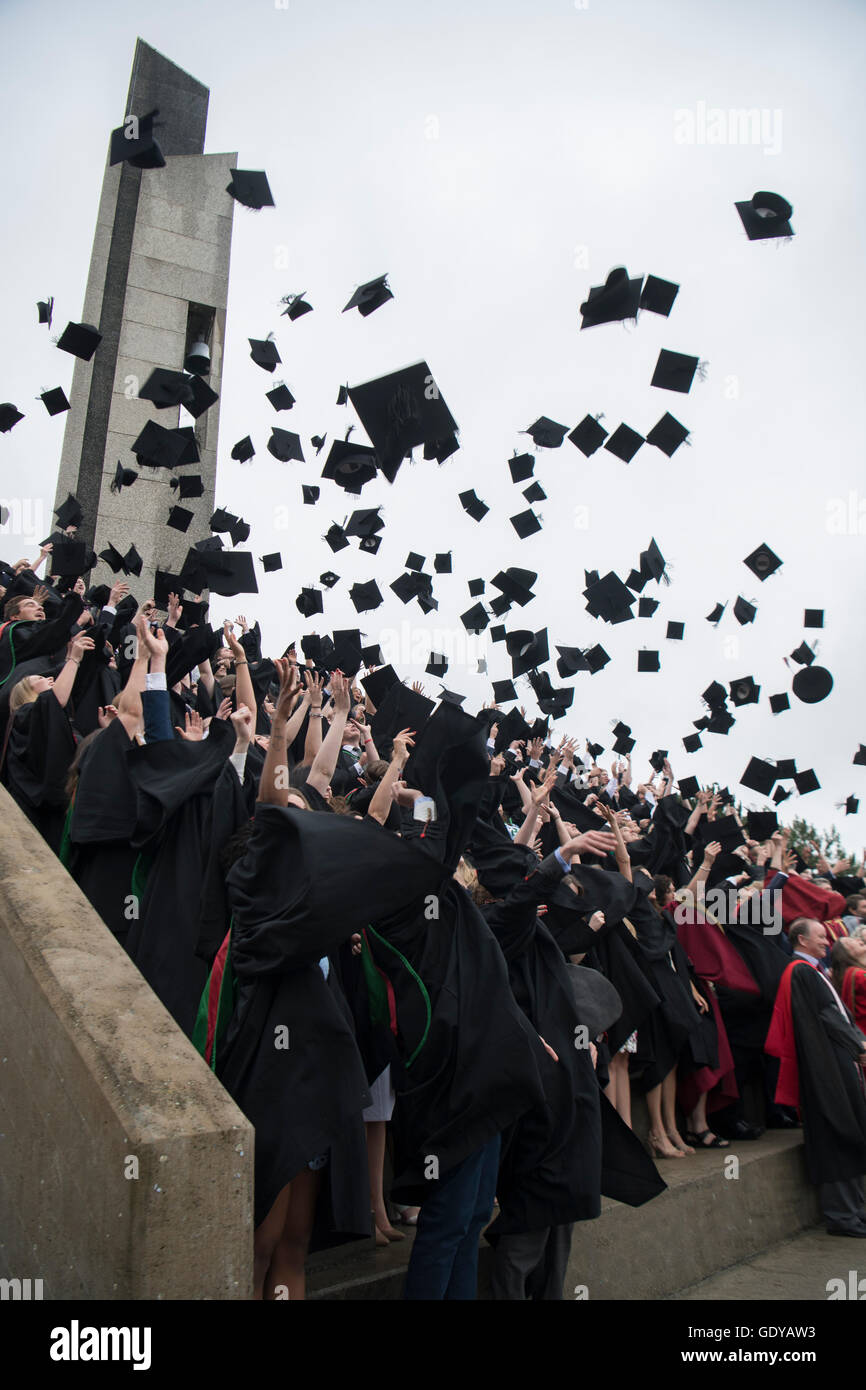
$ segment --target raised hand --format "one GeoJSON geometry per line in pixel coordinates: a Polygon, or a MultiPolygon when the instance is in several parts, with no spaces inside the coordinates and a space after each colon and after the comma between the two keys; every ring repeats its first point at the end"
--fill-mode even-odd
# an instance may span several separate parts
{"type": "Polygon", "coordinates": [[[394,737],[392,749],[392,761],[399,761],[402,767],[408,759],[409,751],[414,745],[414,731],[406,729],[401,731],[394,737]]]}
{"type": "Polygon", "coordinates": [[[228,719],[232,712],[232,703],[230,698],[226,697],[221,702],[216,713],[215,718],[222,720],[228,719]]]}
{"type": "Polygon", "coordinates": [[[176,730],[183,740],[193,742],[202,740],[204,735],[204,725],[201,715],[196,711],[186,711],[185,722],[185,729],[175,725],[176,730]]]}
{"type": "Polygon", "coordinates": [[[245,704],[241,704],[236,711],[230,715],[231,722],[235,732],[236,740],[241,743],[248,745],[252,740],[255,726],[252,712],[245,704]]]}
{"type": "Polygon", "coordinates": [[[98,721],[99,727],[103,729],[108,727],[109,725],[118,714],[118,710],[112,703],[103,707],[98,707],[98,721]]]}
{"type": "Polygon", "coordinates": [[[274,663],[280,678],[280,687],[276,705],[275,722],[284,723],[288,722],[294,702],[300,688],[300,681],[296,667],[286,659],[278,658],[274,663]]]}
{"type": "Polygon", "coordinates": [[[712,841],[705,846],[703,859],[705,864],[709,867],[711,867],[721,852],[722,847],[720,842],[712,841]]]}

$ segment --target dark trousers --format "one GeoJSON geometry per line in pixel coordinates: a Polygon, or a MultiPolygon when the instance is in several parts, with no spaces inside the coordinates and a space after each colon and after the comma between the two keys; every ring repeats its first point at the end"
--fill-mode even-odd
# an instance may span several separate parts
{"type": "Polygon", "coordinates": [[[863,1181],[859,1178],[818,1184],[819,1203],[828,1228],[853,1229],[863,1229],[866,1224],[866,1215],[863,1208],[863,1181]]]}
{"type": "Polygon", "coordinates": [[[421,1206],[403,1295],[405,1300],[474,1300],[477,1295],[477,1274],[479,1238],[492,1213],[499,1164],[500,1138],[498,1134],[483,1147],[440,1176],[435,1188],[421,1206]]]}
{"type": "Polygon", "coordinates": [[[563,1285],[571,1246],[572,1224],[562,1224],[540,1230],[500,1236],[497,1240],[491,1278],[491,1293],[494,1300],[527,1301],[562,1301],[563,1285]]]}

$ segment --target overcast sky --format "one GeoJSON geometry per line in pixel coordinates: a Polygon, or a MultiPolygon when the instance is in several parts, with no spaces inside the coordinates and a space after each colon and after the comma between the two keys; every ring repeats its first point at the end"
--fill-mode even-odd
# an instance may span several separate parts
{"type": "MultiPolygon", "coordinates": [[[[609,745],[617,718],[632,725],[639,775],[655,747],[670,748],[675,775],[727,783],[755,808],[764,800],[736,785],[750,756],[791,757],[818,774],[822,790],[784,803],[780,815],[839,825],[851,850],[866,842],[865,822],[835,809],[849,793],[866,796],[866,777],[850,761],[866,729],[861,711],[865,518],[862,421],[864,7],[856,2],[658,0],[396,3],[153,0],[143,9],[107,3],[6,3],[1,14],[6,217],[0,234],[5,280],[0,395],[27,415],[0,443],[3,497],[33,498],[39,539],[48,532],[63,428],[34,398],[44,388],[71,384],[72,362],[36,324],[35,299],[55,295],[55,332],[80,315],[110,130],[121,123],[137,35],[210,87],[207,153],[237,149],[241,168],[266,168],[277,208],[235,211],[216,501],[250,521],[255,556],[281,549],[284,571],[259,578],[260,595],[212,602],[212,616],[258,615],[269,655],[314,626],[294,609],[297,593],[328,567],[341,574],[318,630],[359,625],[347,594],[350,583],[375,576],[387,601],[359,623],[408,679],[421,677],[430,647],[452,655],[445,683],[476,709],[511,668],[503,646],[467,639],[458,617],[471,603],[465,581],[514,563],[540,572],[535,602],[507,618],[509,627],[549,627],[551,645],[603,645],[613,659],[602,674],[576,676],[573,710],[555,727],[609,745]],[[461,449],[442,467],[424,461],[365,487],[360,506],[382,505],[387,528],[378,556],[330,551],[320,537],[354,502],[327,480],[316,508],[300,508],[301,483],[319,481],[311,434],[341,437],[355,412],[334,406],[338,384],[369,379],[424,358],[460,428],[461,449]],[[507,518],[527,505],[508,474],[507,458],[533,446],[523,431],[542,413],[572,428],[588,411],[646,433],[668,409],[692,431],[672,460],[646,444],[628,466],[603,450],[587,461],[567,440],[559,451],[536,450],[543,532],[521,543],[507,518]],[[671,586],[645,589],[662,601],[654,617],[610,627],[584,612],[584,568],[627,574],[653,535],[668,562],[671,586]],[[681,284],[672,315],[580,331],[579,303],[615,264],[681,284]],[[687,756],[681,742],[701,713],[700,691],[751,673],[763,689],[726,738],[705,733],[703,750],[687,756]],[[806,637],[836,681],[828,700],[772,717],[766,697],[790,689],[795,667],[782,661],[806,637]],[[433,580],[440,611],[426,617],[389,591],[411,549],[428,556],[451,549],[455,573],[433,580]],[[794,240],[749,243],[733,205],[761,188],[781,192],[793,205],[794,240]],[[296,407],[278,418],[263,394],[274,382],[250,361],[247,340],[275,332],[296,407]],[[686,397],[649,387],[660,347],[700,356],[708,368],[686,397]],[[395,299],[367,318],[339,312],[357,284],[387,271],[395,299]],[[308,462],[280,465],[264,449],[273,423],[301,433],[308,462]],[[784,559],[784,567],[762,585],[741,562],[763,540],[784,559]],[[280,296],[305,289],[315,311],[293,324],[280,316],[280,296]],[[492,509],[480,526],[463,513],[456,494],[472,486],[492,509]],[[730,612],[739,593],[759,607],[755,624],[740,628],[730,612]],[[230,460],[231,446],[249,432],[258,454],[246,468],[230,460]],[[660,650],[660,674],[637,674],[638,648],[660,650]],[[743,108],[762,113],[755,139],[745,139],[735,116],[743,108]],[[823,632],[803,631],[804,607],[825,608],[823,632]],[[668,620],[685,621],[686,641],[665,641],[668,620]],[[704,616],[724,600],[731,606],[717,629],[704,616]],[[283,505],[293,509],[289,531],[275,528],[283,505]],[[491,677],[475,674],[485,653],[491,677]]],[[[0,532],[0,557],[15,560],[29,547],[0,532]]]]}

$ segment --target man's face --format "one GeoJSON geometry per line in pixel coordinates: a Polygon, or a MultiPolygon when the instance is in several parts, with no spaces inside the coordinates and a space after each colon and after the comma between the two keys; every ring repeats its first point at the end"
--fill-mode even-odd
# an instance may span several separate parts
{"type": "Polygon", "coordinates": [[[854,913],[860,920],[862,922],[866,921],[866,897],[861,897],[855,905],[854,913]]]}
{"type": "Polygon", "coordinates": [[[44,621],[45,617],[44,609],[41,603],[34,598],[26,598],[19,606],[18,612],[16,616],[16,620],[21,621],[44,621]]]}
{"type": "Polygon", "coordinates": [[[828,946],[828,942],[825,928],[823,924],[817,921],[812,921],[807,935],[801,939],[800,948],[818,958],[822,958],[826,952],[828,946]]]}

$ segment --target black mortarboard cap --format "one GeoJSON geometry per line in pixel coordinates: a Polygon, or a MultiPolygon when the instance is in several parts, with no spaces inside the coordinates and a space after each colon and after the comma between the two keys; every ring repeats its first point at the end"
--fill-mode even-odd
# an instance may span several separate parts
{"type": "Polygon", "coordinates": [[[169,432],[181,441],[181,453],[175,466],[184,466],[200,462],[200,454],[194,428],[193,426],[183,426],[169,432]]]}
{"type": "Polygon", "coordinates": [[[640,593],[649,581],[652,576],[647,572],[643,573],[633,568],[625,580],[626,586],[635,592],[640,593]]]}
{"type": "Polygon", "coordinates": [[[791,758],[789,759],[778,759],[776,762],[776,772],[777,780],[783,780],[793,778],[797,773],[796,759],[791,758]]]}
{"type": "Polygon", "coordinates": [[[333,480],[346,491],[356,495],[360,493],[364,485],[376,478],[378,463],[375,448],[345,440],[334,440],[332,444],[321,476],[333,480]]]}
{"type": "MultiPolygon", "coordinates": [[[[171,480],[170,486],[175,489],[180,500],[196,499],[204,495],[204,486],[200,475],[189,475],[171,480]]],[[[133,480],[138,476],[133,473],[133,480]]],[[[129,481],[124,477],[124,483],[129,481]]],[[[126,474],[130,470],[124,470],[126,474]]]]}
{"type": "Polygon", "coordinates": [[[507,632],[504,625],[496,625],[490,628],[490,638],[493,643],[505,642],[507,637],[507,632]]]}
{"type": "Polygon", "coordinates": [[[659,606],[659,601],[649,596],[641,596],[638,602],[638,617],[651,617],[659,606]]]}
{"type": "Polygon", "coordinates": [[[739,780],[742,785],[761,794],[769,796],[776,780],[776,770],[774,765],[756,757],[752,757],[744,772],[739,780]]]}
{"type": "Polygon", "coordinates": [[[359,550],[371,554],[376,554],[381,545],[382,537],[379,535],[368,535],[362,537],[359,542],[359,550]]]}
{"type": "Polygon", "coordinates": [[[248,552],[236,551],[224,552],[197,552],[199,566],[207,576],[207,586],[212,592],[225,596],[233,596],[240,593],[257,593],[258,589],[252,555],[248,552]]]}
{"type": "Polygon", "coordinates": [[[357,629],[339,630],[335,629],[333,633],[334,651],[334,668],[338,669],[348,676],[354,677],[363,663],[361,643],[361,632],[357,629]]]}
{"type": "Polygon", "coordinates": [[[747,815],[747,830],[749,838],[759,842],[769,839],[778,829],[778,820],[775,812],[754,812],[750,811],[747,815]]]}
{"type": "Polygon", "coordinates": [[[425,673],[439,677],[443,677],[447,673],[448,667],[448,659],[442,654],[431,652],[425,669],[425,673]]]}
{"type": "Polygon", "coordinates": [[[368,668],[383,664],[383,656],[380,644],[375,645],[365,646],[361,648],[363,663],[368,668]]]}
{"type": "Polygon", "coordinates": [[[725,708],[721,708],[714,711],[712,715],[707,721],[705,726],[707,731],[719,735],[726,736],[731,728],[736,722],[733,716],[725,708]]]}
{"type": "Polygon", "coordinates": [[[468,581],[468,588],[470,596],[477,597],[484,593],[485,589],[485,581],[480,578],[468,581]]]}
{"type": "Polygon", "coordinates": [[[536,446],[551,449],[560,447],[569,427],[558,424],[547,417],[542,416],[523,432],[531,436],[536,446]]]}
{"type": "Polygon", "coordinates": [[[194,518],[194,513],[188,509],[178,506],[173,506],[170,510],[166,525],[180,532],[186,532],[194,518]]]}
{"type": "Polygon", "coordinates": [[[624,721],[619,720],[612,726],[612,733],[615,738],[621,738],[630,734],[631,732],[631,726],[627,725],[624,721]]]}
{"type": "Polygon", "coordinates": [[[65,529],[70,526],[79,526],[83,519],[83,512],[78,499],[70,492],[60,508],[56,510],[55,515],[60,528],[65,529]]]}
{"type": "Polygon", "coordinates": [[[64,539],[54,543],[51,555],[51,570],[52,576],[66,577],[71,576],[79,577],[88,568],[89,552],[87,545],[82,541],[64,539]]]}
{"type": "Polygon", "coordinates": [[[239,518],[223,509],[218,507],[213,513],[209,521],[209,527],[212,532],[219,534],[223,534],[228,533],[237,522],[239,518]]]}
{"type": "Polygon", "coordinates": [[[501,617],[511,610],[513,601],[504,594],[499,594],[489,601],[489,606],[494,617],[501,617]]]}
{"type": "Polygon", "coordinates": [[[280,551],[261,556],[261,561],[265,573],[271,573],[282,569],[282,559],[280,551]]]}
{"type": "Polygon", "coordinates": [[[90,361],[97,347],[102,339],[102,335],[97,328],[89,324],[69,322],[57,342],[58,348],[74,355],[84,361],[90,361]]]}
{"type": "Polygon", "coordinates": [[[334,554],[335,553],[348,546],[349,543],[344,530],[334,521],[330,527],[324,538],[334,554]]]}
{"type": "Polygon", "coordinates": [[[668,756],[668,750],[655,750],[652,754],[649,760],[651,765],[656,772],[661,772],[663,768],[664,762],[668,756]]]}
{"type": "Polygon", "coordinates": [[[85,598],[87,602],[101,608],[107,604],[110,597],[110,587],[106,584],[100,585],[92,585],[85,591],[85,598]]]}
{"type": "Polygon", "coordinates": [[[321,591],[314,588],[304,587],[296,599],[296,607],[303,616],[308,617],[323,612],[323,597],[321,591]]]}
{"type": "Polygon", "coordinates": [[[531,503],[535,503],[545,500],[547,496],[540,484],[534,481],[528,488],[524,489],[522,494],[527,501],[531,503]]]}
{"type": "Polygon", "coordinates": [[[54,416],[69,410],[70,404],[62,388],[58,387],[41,393],[40,397],[49,415],[54,416]]]}
{"type": "Polygon", "coordinates": [[[250,436],[246,436],[235,444],[231,451],[231,458],[244,464],[255,456],[255,450],[250,436]]]}
{"type": "Polygon", "coordinates": [[[8,402],[0,404],[0,432],[8,432],[16,424],[25,417],[12,403],[8,402]]]}
{"type": "Polygon", "coordinates": [[[659,581],[664,578],[666,563],[656,541],[652,538],[647,549],[640,553],[640,569],[643,576],[659,581]]]}
{"type": "Polygon", "coordinates": [[[349,402],[348,389],[348,385],[341,385],[338,391],[338,396],[336,402],[336,406],[346,406],[349,402]]]}
{"type": "Polygon", "coordinates": [[[584,654],[591,674],[596,674],[610,661],[610,657],[599,643],[591,648],[586,650],[584,654]]]}
{"type": "Polygon", "coordinates": [[[103,551],[99,552],[98,558],[108,565],[112,572],[117,575],[123,567],[123,557],[117,549],[110,543],[103,551]]]}
{"type": "Polygon", "coordinates": [[[613,746],[613,751],[622,756],[629,754],[637,744],[635,738],[624,735],[616,739],[613,746]]]}
{"type": "Polygon", "coordinates": [[[166,161],[153,133],[154,121],[159,112],[157,108],[139,117],[128,114],[123,125],[111,131],[109,163],[112,166],[125,161],[136,167],[144,169],[165,167],[166,161]]]}
{"type": "Polygon", "coordinates": [[[504,679],[492,683],[494,699],[498,703],[514,700],[517,698],[515,687],[511,680],[504,679]]]}
{"type": "Polygon", "coordinates": [[[666,636],[669,640],[683,640],[684,636],[684,623],[680,622],[668,621],[666,636]]]}
{"type": "Polygon", "coordinates": [[[810,704],[821,702],[828,696],[833,687],[833,679],[831,673],[825,668],[813,665],[808,665],[800,669],[794,677],[792,684],[793,693],[803,702],[810,704]]]}
{"type": "Polygon", "coordinates": [[[610,271],[604,285],[590,288],[586,301],[579,306],[582,317],[581,329],[609,322],[614,322],[636,317],[639,306],[642,283],[642,276],[631,280],[625,267],[616,267],[610,271]]]}
{"type": "Polygon", "coordinates": [[[464,509],[475,521],[480,522],[490,509],[483,501],[477,497],[474,488],[459,494],[459,499],[464,509]]]}
{"type": "Polygon", "coordinates": [[[859,747],[852,760],[853,765],[866,766],[866,745],[860,743],[859,747]]]}
{"type": "Polygon", "coordinates": [[[853,814],[857,814],[859,810],[859,800],[852,795],[846,798],[845,804],[845,811],[846,815],[853,814]]]}
{"type": "Polygon", "coordinates": [[[790,654],[791,658],[800,665],[811,665],[815,659],[815,652],[809,647],[807,643],[803,642],[790,654]]]}
{"type": "Polygon", "coordinates": [[[230,168],[231,181],[225,189],[235,200],[252,209],[259,210],[267,206],[275,206],[265,171],[243,170],[230,168]]]}
{"type": "Polygon", "coordinates": [[[754,194],[751,200],[736,202],[735,205],[749,240],[794,236],[790,223],[793,210],[791,204],[780,195],[766,191],[759,191],[754,194]]]}
{"type": "Polygon", "coordinates": [[[524,453],[514,455],[508,462],[512,482],[516,483],[524,481],[532,476],[536,459],[532,455],[524,453]]]}
{"type": "MultiPolygon", "coordinates": [[[[167,610],[169,593],[176,593],[182,600],[185,587],[180,576],[157,568],[155,572],[154,583],[154,600],[158,609],[167,610]]],[[[182,601],[186,608],[186,600],[182,601]]]]}
{"type": "Polygon", "coordinates": [[[702,746],[702,742],[699,734],[691,734],[681,739],[686,752],[693,753],[699,750],[702,746]]]}
{"type": "Polygon", "coordinates": [[[458,429],[426,362],[422,361],[377,379],[349,388],[350,399],[378,455],[382,471],[391,483],[402,461],[417,446],[452,435],[458,429]]]}
{"type": "Polygon", "coordinates": [[[509,566],[506,570],[498,572],[491,581],[493,585],[501,590],[502,594],[512,601],[524,606],[534,598],[532,588],[538,577],[536,572],[513,566],[509,566]]]}
{"type": "Polygon", "coordinates": [[[250,524],[239,518],[230,529],[230,534],[233,546],[236,546],[246,541],[249,537],[251,529],[250,524]]]}
{"type": "Polygon", "coordinates": [[[283,382],[271,390],[265,393],[267,398],[275,410],[279,411],[283,411],[292,409],[296,401],[288,386],[283,382]]]}
{"type": "Polygon", "coordinates": [[[658,672],[660,668],[660,661],[658,651],[646,650],[639,650],[638,655],[637,671],[641,672],[652,673],[658,672]]]}
{"type": "Polygon", "coordinates": [[[320,494],[320,487],[313,485],[308,485],[302,484],[302,496],[304,505],[313,505],[318,501],[320,494]]]}
{"type": "Polygon", "coordinates": [[[342,312],[344,312],[357,307],[361,315],[365,317],[380,307],[395,296],[387,285],[387,273],[365,283],[356,289],[342,312]]]}
{"type": "Polygon", "coordinates": [[[824,624],[824,610],[818,609],[806,609],[804,613],[804,627],[809,628],[823,628],[824,624]]]}
{"type": "Polygon", "coordinates": [[[586,606],[589,612],[611,623],[633,617],[631,606],[634,602],[634,596],[615,573],[611,571],[582,592],[587,601],[586,606]]]}
{"type": "Polygon", "coordinates": [[[182,401],[183,408],[196,419],[206,412],[219,399],[218,394],[204,379],[201,375],[194,375],[187,377],[190,385],[190,398],[182,401]]]}
{"type": "Polygon", "coordinates": [[[751,623],[754,619],[757,611],[755,606],[751,604],[741,596],[738,596],[734,606],[734,616],[741,625],[745,625],[751,623]]]}
{"type": "Polygon", "coordinates": [[[150,401],[158,409],[174,408],[193,400],[192,379],[182,371],[163,368],[155,368],[140,388],[138,394],[139,399],[150,401]]]}
{"type": "Polygon", "coordinates": [[[735,707],[759,702],[760,686],[756,685],[752,676],[746,676],[730,683],[730,698],[735,707]]]}
{"type": "Polygon", "coordinates": [[[452,559],[451,552],[446,552],[442,553],[437,553],[434,557],[434,570],[438,573],[452,573],[452,559]]]}
{"type": "Polygon", "coordinates": [[[663,389],[685,393],[689,392],[699,361],[698,357],[662,349],[659,355],[650,385],[663,389]]]}
{"type": "Polygon", "coordinates": [[[143,559],[139,554],[134,544],[131,544],[123,558],[122,563],[125,575],[129,575],[140,576],[143,565],[143,559]]]}
{"type": "Polygon", "coordinates": [[[773,794],[773,800],[776,805],[780,804],[791,796],[791,792],[780,787],[777,787],[773,794]]]}
{"type": "Polygon", "coordinates": [[[293,460],[305,462],[300,438],[298,434],[271,426],[271,436],[266,446],[269,453],[283,463],[293,460]]]}
{"type": "Polygon", "coordinates": [[[744,563],[757,578],[763,582],[780,567],[783,561],[763,542],[758,548],[745,558],[744,563]]]}
{"type": "Polygon", "coordinates": [[[52,321],[54,302],[54,298],[50,297],[45,301],[37,301],[38,319],[39,324],[46,324],[50,329],[52,321]]]}
{"type": "Polygon", "coordinates": [[[325,587],[331,589],[339,580],[339,576],[335,573],[331,571],[324,571],[319,577],[319,582],[325,587]]]}
{"type": "Polygon", "coordinates": [[[719,681],[715,681],[703,692],[701,697],[708,706],[712,709],[724,706],[727,698],[727,693],[724,686],[719,681]]]}
{"type": "Polygon", "coordinates": [[[801,795],[820,789],[820,783],[813,769],[809,769],[797,773],[793,779],[798,792],[801,795]]]}
{"type": "Polygon", "coordinates": [[[642,436],[623,422],[605,442],[604,448],[626,463],[631,461],[645,441],[642,436]]]}
{"type": "Polygon", "coordinates": [[[659,449],[668,457],[672,457],[676,450],[682,445],[689,435],[689,430],[674,417],[670,413],[666,413],[650,431],[646,437],[646,442],[659,449]]]}
{"type": "Polygon", "coordinates": [[[287,307],[283,310],[282,316],[288,316],[291,321],[295,321],[302,316],[311,311],[313,307],[303,298],[305,291],[297,294],[285,296],[283,301],[287,307]]]}
{"type": "Polygon", "coordinates": [[[358,509],[354,510],[344,528],[346,536],[371,537],[384,528],[384,520],[380,514],[380,508],[374,508],[358,509]]]}
{"type": "Polygon", "coordinates": [[[180,466],[188,444],[187,438],[178,431],[166,428],[151,419],[145,425],[138,437],[131,446],[131,451],[141,464],[153,467],[163,467],[171,469],[180,466]]]}
{"type": "Polygon", "coordinates": [[[640,299],[639,308],[667,317],[670,313],[680,286],[651,274],[646,277],[640,299]]]}
{"type": "Polygon", "coordinates": [[[520,539],[525,539],[538,532],[542,529],[541,523],[535,515],[531,508],[510,518],[511,523],[520,539]]]}
{"type": "Polygon", "coordinates": [[[466,630],[473,633],[478,633],[484,630],[489,624],[489,618],[483,605],[479,602],[461,615],[461,621],[466,630]]]}
{"type": "Polygon", "coordinates": [[[426,558],[415,552],[410,552],[405,562],[405,568],[411,570],[418,571],[422,571],[426,558]]]}
{"type": "Polygon", "coordinates": [[[705,619],[712,624],[717,625],[721,618],[727,605],[722,603],[717,603],[711,613],[705,619]]]}
{"type": "Polygon", "coordinates": [[[349,591],[351,600],[357,612],[372,611],[380,606],[383,601],[381,593],[375,581],[371,580],[365,583],[355,583],[349,591]]]}
{"type": "Polygon", "coordinates": [[[694,776],[690,776],[678,780],[678,789],[681,796],[688,798],[695,796],[700,789],[699,781],[694,776]]]}
{"type": "Polygon", "coordinates": [[[327,435],[315,435],[311,437],[310,441],[314,448],[315,447],[317,458],[323,448],[327,439],[327,435]]]}
{"type": "Polygon", "coordinates": [[[424,441],[423,456],[425,460],[435,459],[440,465],[455,453],[460,447],[456,434],[452,433],[443,439],[432,439],[424,441]]]}
{"type": "Polygon", "coordinates": [[[522,630],[508,634],[506,638],[506,648],[512,659],[512,678],[526,673],[546,663],[549,659],[549,650],[547,628],[534,632],[522,630]]]}
{"type": "Polygon", "coordinates": [[[595,418],[588,413],[584,418],[571,432],[567,438],[587,457],[592,456],[604,442],[608,433],[595,418]]]}
{"type": "Polygon", "coordinates": [[[557,671],[561,678],[566,678],[589,669],[589,665],[583,652],[578,648],[557,646],[558,657],[556,665],[557,671]]]}
{"type": "Polygon", "coordinates": [[[250,349],[250,357],[255,363],[268,372],[272,373],[281,360],[276,343],[273,339],[269,338],[264,340],[249,339],[250,349]]]}
{"type": "Polygon", "coordinates": [[[391,665],[385,665],[361,678],[360,683],[374,705],[378,708],[382,703],[386,695],[391,687],[400,683],[396,673],[391,665]]]}

